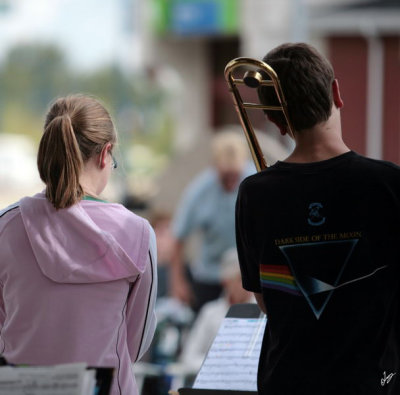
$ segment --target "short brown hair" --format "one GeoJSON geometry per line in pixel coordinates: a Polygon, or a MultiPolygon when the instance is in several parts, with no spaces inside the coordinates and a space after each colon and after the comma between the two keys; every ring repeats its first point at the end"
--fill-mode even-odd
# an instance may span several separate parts
{"type": "MultiPolygon", "coordinates": [[[[330,117],[333,102],[332,89],[332,84],[335,78],[332,66],[316,49],[305,43],[287,43],[279,46],[267,53],[263,60],[273,68],[278,76],[287,102],[289,117],[295,130],[299,131],[310,128],[321,122],[325,121],[330,117]]],[[[261,86],[257,91],[261,102],[266,105],[278,105],[277,99],[272,88],[261,86]]],[[[270,119],[281,125],[287,125],[282,112],[273,111],[265,111],[270,119]]]]}
{"type": "Polygon", "coordinates": [[[80,95],[74,95],[57,99],[51,106],[47,114],[44,127],[44,132],[39,145],[37,162],[40,176],[42,180],[46,185],[46,196],[56,209],[67,208],[78,202],[83,197],[84,192],[79,182],[82,166],[90,158],[96,154],[100,153],[106,143],[116,143],[116,132],[109,113],[99,101],[91,97],[80,95]]]}

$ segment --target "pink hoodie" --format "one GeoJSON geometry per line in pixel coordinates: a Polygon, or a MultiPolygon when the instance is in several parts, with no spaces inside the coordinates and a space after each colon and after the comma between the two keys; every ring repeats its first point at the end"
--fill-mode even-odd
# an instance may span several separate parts
{"type": "Polygon", "coordinates": [[[0,352],[10,363],[21,364],[43,365],[73,362],[86,362],[92,366],[115,366],[112,394],[130,395],[138,393],[130,364],[141,357],[150,344],[155,328],[154,306],[156,291],[156,257],[154,233],[147,221],[137,216],[118,204],[85,200],[67,209],[55,210],[43,193],[28,197],[0,212],[0,352]]]}

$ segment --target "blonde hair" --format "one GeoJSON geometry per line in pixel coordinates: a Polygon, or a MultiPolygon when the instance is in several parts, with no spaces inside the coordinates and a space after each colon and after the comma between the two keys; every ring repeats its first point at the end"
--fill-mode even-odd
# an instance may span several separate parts
{"type": "Polygon", "coordinates": [[[222,131],[216,133],[213,137],[211,145],[213,160],[217,168],[224,169],[242,169],[248,157],[248,148],[245,140],[243,136],[233,131],[222,131]]]}
{"type": "Polygon", "coordinates": [[[57,99],[51,106],[47,114],[44,126],[44,132],[39,145],[37,161],[40,177],[46,185],[46,196],[56,209],[66,208],[71,206],[83,198],[84,192],[79,182],[81,171],[84,163],[96,154],[100,153],[105,144],[109,142],[116,143],[116,133],[113,123],[109,114],[102,104],[94,98],[82,95],[74,95],[57,99]]]}

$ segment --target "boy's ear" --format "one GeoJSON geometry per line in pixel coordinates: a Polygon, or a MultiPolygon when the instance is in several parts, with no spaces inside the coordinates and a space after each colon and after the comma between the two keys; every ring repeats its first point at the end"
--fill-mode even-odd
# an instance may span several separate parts
{"type": "Polygon", "coordinates": [[[332,84],[333,101],[336,107],[339,109],[343,107],[344,103],[341,97],[340,93],[339,84],[337,79],[335,79],[332,84]]]}
{"type": "Polygon", "coordinates": [[[279,129],[282,136],[286,135],[288,133],[287,131],[287,127],[282,125],[278,126],[280,125],[277,125],[279,129]]]}
{"type": "Polygon", "coordinates": [[[282,125],[278,123],[274,120],[269,117],[269,115],[266,115],[267,119],[271,122],[275,124],[278,128],[282,136],[286,135],[288,133],[287,131],[287,127],[286,125],[282,125]]]}

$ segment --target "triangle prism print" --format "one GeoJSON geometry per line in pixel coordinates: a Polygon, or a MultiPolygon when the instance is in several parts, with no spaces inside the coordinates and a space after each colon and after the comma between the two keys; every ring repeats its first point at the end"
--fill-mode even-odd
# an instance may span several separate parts
{"type": "Polygon", "coordinates": [[[350,239],[348,240],[333,241],[286,245],[279,247],[287,261],[297,286],[306,299],[316,318],[319,319],[330,299],[335,289],[339,287],[341,278],[344,270],[359,239],[350,239]]]}

